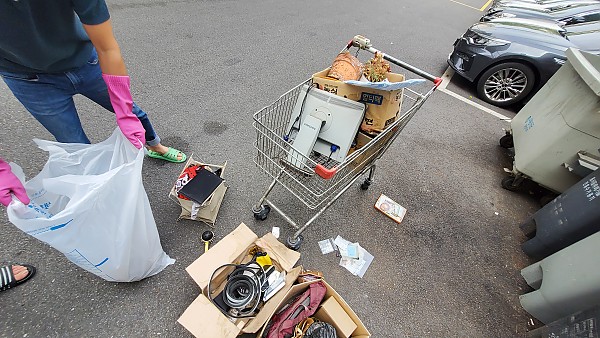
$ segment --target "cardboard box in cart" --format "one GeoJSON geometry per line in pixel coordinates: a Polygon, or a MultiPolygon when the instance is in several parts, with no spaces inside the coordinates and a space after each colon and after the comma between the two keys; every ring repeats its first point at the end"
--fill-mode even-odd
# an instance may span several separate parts
{"type": "MultiPolygon", "coordinates": [[[[260,330],[270,316],[279,305],[299,275],[301,267],[293,268],[300,257],[300,253],[291,250],[281,243],[270,233],[260,238],[243,223],[217,243],[185,269],[198,285],[202,292],[183,313],[177,321],[196,337],[226,338],[235,337],[242,333],[254,333],[260,330]],[[257,245],[269,255],[277,269],[286,271],[286,279],[285,286],[263,305],[256,317],[232,321],[219,310],[208,298],[207,289],[210,278],[214,271],[221,266],[228,263],[240,263],[247,256],[248,250],[257,245]]],[[[214,288],[219,289],[230,270],[224,269],[214,277],[214,288]]]]}
{"type": "MultiPolygon", "coordinates": [[[[364,102],[367,106],[367,110],[362,124],[360,130],[372,134],[380,132],[395,121],[400,109],[402,101],[403,90],[387,91],[366,88],[350,85],[338,80],[327,77],[329,68],[320,72],[313,74],[312,79],[318,88],[355,101],[364,102]]],[[[405,80],[404,75],[389,72],[386,76],[390,82],[401,82],[405,80]]]]}
{"type": "MultiPolygon", "coordinates": [[[[340,318],[340,323],[329,323],[335,326],[337,325],[344,328],[344,329],[354,325],[357,327],[346,337],[357,338],[367,338],[372,337],[370,333],[356,314],[340,295],[325,281],[323,281],[327,289],[326,293],[321,304],[321,308],[329,299],[333,298],[339,306],[338,309],[342,309],[344,313],[336,313],[334,309],[329,315],[334,318],[340,318]],[[345,322],[348,316],[353,323],[353,325],[345,322]]],[[[312,281],[293,285],[287,292],[285,296],[281,301],[278,307],[272,310],[265,324],[270,320],[273,315],[289,301],[301,293],[308,289],[309,285],[318,281],[312,281]]],[[[257,338],[261,338],[264,332],[265,328],[264,328],[258,333],[257,338]]],[[[338,333],[339,338],[344,336],[338,333]]],[[[326,319],[324,316],[319,319],[326,319]]]]}

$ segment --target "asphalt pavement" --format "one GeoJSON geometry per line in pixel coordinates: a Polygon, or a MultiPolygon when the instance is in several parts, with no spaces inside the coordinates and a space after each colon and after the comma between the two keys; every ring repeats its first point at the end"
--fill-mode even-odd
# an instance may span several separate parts
{"type": "MultiPolygon", "coordinates": [[[[528,290],[519,271],[531,263],[519,248],[524,239],[517,225],[540,208],[535,199],[501,189],[502,169],[512,163],[497,141],[509,123],[439,90],[433,94],[379,162],[373,186],[365,192],[354,186],[305,231],[300,263],[308,268],[323,271],[328,282],[343,296],[375,337],[510,337],[524,334],[529,317],[519,305],[518,296],[528,290]],[[363,278],[355,277],[339,265],[334,255],[321,255],[317,241],[338,235],[360,244],[376,257],[363,278]],[[373,208],[376,199],[383,192],[409,210],[402,224],[396,224],[373,208]]],[[[214,230],[216,242],[243,222],[260,236],[279,226],[285,239],[293,230],[274,212],[263,223],[253,220],[251,209],[271,180],[253,164],[255,135],[251,115],[318,71],[327,67],[349,39],[358,33],[370,38],[375,47],[440,77],[447,68],[446,59],[454,40],[479,18],[484,1],[458,2],[429,0],[414,2],[382,1],[199,1],[122,0],[109,2],[114,27],[132,79],[132,90],[135,101],[148,112],[165,145],[176,147],[206,163],[228,162],[225,178],[229,187],[214,230]]],[[[157,275],[135,283],[109,283],[73,265],[60,252],[25,234],[8,222],[4,209],[0,210],[0,263],[24,262],[35,265],[39,271],[32,281],[0,295],[2,337],[191,337],[176,320],[201,291],[184,270],[204,249],[199,237],[209,226],[193,221],[176,221],[181,208],[166,196],[183,166],[147,158],[143,167],[144,185],[151,204],[164,250],[177,262],[157,275]]],[[[0,87],[0,156],[21,165],[29,178],[38,174],[47,159],[46,153],[36,148],[32,138],[52,139],[50,135],[32,118],[2,83],[0,87]]],[[[80,96],[76,100],[87,134],[94,143],[106,139],[115,128],[114,117],[80,96]]],[[[284,189],[275,189],[272,198],[290,209],[292,217],[306,222],[313,214],[284,189]]],[[[447,88],[470,100],[478,102],[468,84],[452,82],[447,88]]],[[[516,111],[494,109],[510,118],[516,111]]]]}

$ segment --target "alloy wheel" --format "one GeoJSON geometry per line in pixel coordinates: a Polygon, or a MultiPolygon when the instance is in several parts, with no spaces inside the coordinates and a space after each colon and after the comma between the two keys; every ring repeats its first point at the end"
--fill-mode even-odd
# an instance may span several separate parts
{"type": "Polygon", "coordinates": [[[523,91],[527,88],[528,80],[524,72],[516,68],[504,68],[497,71],[487,78],[484,85],[484,93],[491,101],[498,102],[504,102],[513,100],[523,93],[523,91]]]}

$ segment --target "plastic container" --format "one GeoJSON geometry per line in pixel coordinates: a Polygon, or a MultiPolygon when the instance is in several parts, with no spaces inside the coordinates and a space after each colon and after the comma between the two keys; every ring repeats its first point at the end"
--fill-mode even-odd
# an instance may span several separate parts
{"type": "Polygon", "coordinates": [[[569,48],[566,53],[568,60],[559,70],[519,112],[512,121],[511,125],[515,154],[513,174],[517,176],[522,175],[555,192],[562,193],[582,178],[565,168],[564,163],[576,166],[578,151],[584,151],[597,156],[600,142],[600,57],[592,54],[569,48]]]}

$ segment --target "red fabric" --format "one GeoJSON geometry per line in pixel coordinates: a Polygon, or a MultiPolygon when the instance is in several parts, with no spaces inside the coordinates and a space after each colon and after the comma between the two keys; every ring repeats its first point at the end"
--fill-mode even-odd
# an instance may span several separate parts
{"type": "Polygon", "coordinates": [[[293,301],[292,305],[281,312],[273,316],[271,322],[272,324],[267,335],[267,338],[283,338],[291,336],[294,328],[298,323],[314,314],[321,303],[326,293],[327,289],[325,285],[322,281],[321,281],[310,284],[309,289],[304,292],[293,301]],[[304,309],[296,318],[289,318],[297,309],[304,307],[304,309]],[[307,299],[305,298],[310,297],[310,302],[307,308],[301,304],[307,299]]]}

